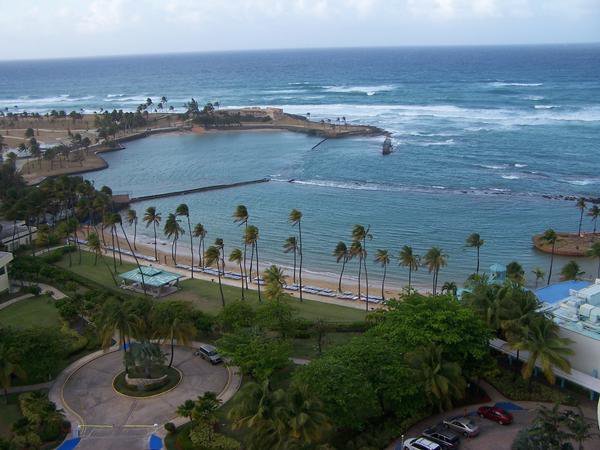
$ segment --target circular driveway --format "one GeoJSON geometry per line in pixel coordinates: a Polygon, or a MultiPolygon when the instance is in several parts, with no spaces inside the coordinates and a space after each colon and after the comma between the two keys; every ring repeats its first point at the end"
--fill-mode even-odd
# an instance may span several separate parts
{"type": "Polygon", "coordinates": [[[199,357],[193,355],[193,350],[182,347],[175,347],[174,366],[183,373],[182,381],[173,390],[160,394],[155,397],[137,398],[125,397],[114,390],[112,384],[113,378],[123,370],[123,353],[119,351],[105,354],[83,365],[68,378],[64,385],[62,394],[65,406],[81,418],[83,424],[89,426],[108,426],[114,430],[116,428],[143,427],[157,424],[161,426],[176,416],[176,408],[188,399],[194,399],[209,391],[220,393],[229,383],[229,371],[222,365],[214,366],[199,357]]]}

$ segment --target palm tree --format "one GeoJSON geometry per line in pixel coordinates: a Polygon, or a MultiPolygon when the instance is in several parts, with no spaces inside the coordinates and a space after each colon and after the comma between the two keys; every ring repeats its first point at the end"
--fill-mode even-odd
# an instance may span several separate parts
{"type": "Polygon", "coordinates": [[[239,266],[241,279],[242,281],[242,287],[241,291],[242,299],[243,301],[245,299],[244,280],[243,282],[244,275],[244,271],[242,266],[243,260],[243,252],[238,248],[234,248],[231,252],[228,258],[230,262],[237,263],[239,266]]]}
{"type": "Polygon", "coordinates": [[[0,347],[0,384],[4,392],[5,400],[6,404],[8,404],[8,390],[11,385],[13,376],[21,379],[25,379],[26,375],[23,369],[16,362],[12,357],[7,346],[3,344],[0,347]]]}
{"type": "Polygon", "coordinates": [[[510,280],[519,285],[525,285],[526,280],[525,277],[525,272],[521,264],[516,261],[511,261],[506,267],[506,276],[508,280],[510,280]]]}
{"type": "Polygon", "coordinates": [[[132,255],[135,261],[139,272],[141,276],[142,286],[144,294],[145,295],[147,294],[146,290],[145,277],[144,272],[140,264],[137,256],[133,250],[130,243],[127,235],[125,232],[120,214],[115,213],[115,223],[119,224],[127,244],[132,255]]]}
{"type": "Polygon", "coordinates": [[[283,246],[283,250],[285,254],[293,253],[293,283],[296,284],[296,266],[297,258],[298,244],[297,240],[295,236],[289,236],[286,240],[283,246]]]}
{"type": "Polygon", "coordinates": [[[349,259],[358,258],[359,263],[358,274],[358,298],[361,299],[361,285],[362,265],[363,267],[362,261],[364,254],[361,242],[359,241],[353,241],[349,253],[349,259]]]}
{"type": "Polygon", "coordinates": [[[266,269],[263,273],[263,277],[265,281],[265,294],[268,299],[274,301],[278,301],[282,299],[284,293],[283,288],[286,282],[285,280],[286,278],[281,268],[280,268],[275,265],[271,265],[270,267],[266,269]]]}
{"type": "Polygon", "coordinates": [[[424,257],[425,264],[427,265],[429,272],[433,274],[433,295],[437,295],[437,289],[439,270],[447,265],[447,255],[438,247],[435,246],[430,248],[424,257]]]}
{"type": "Polygon", "coordinates": [[[450,294],[455,297],[456,297],[458,289],[457,284],[453,281],[447,281],[442,285],[441,292],[443,293],[450,294]]]}
{"type": "Polygon", "coordinates": [[[302,234],[301,226],[302,218],[302,212],[296,209],[292,209],[289,215],[288,219],[292,226],[293,227],[298,226],[299,242],[298,252],[299,254],[299,270],[298,274],[299,288],[299,295],[300,301],[303,301],[302,282],[303,251],[302,234]]]}
{"type": "Polygon", "coordinates": [[[157,212],[155,207],[151,206],[146,209],[143,219],[146,225],[146,229],[152,223],[154,232],[154,246],[155,260],[159,261],[158,260],[157,245],[157,231],[156,227],[160,224],[161,220],[161,215],[157,212]]]}
{"type": "Polygon", "coordinates": [[[375,262],[379,263],[383,268],[383,272],[381,292],[382,299],[385,300],[385,296],[384,291],[387,267],[390,262],[390,258],[388,250],[382,249],[378,249],[376,253],[375,262]]]}
{"type": "MultiPolygon", "coordinates": [[[[261,296],[261,292],[260,288],[261,284],[259,273],[260,273],[259,266],[258,243],[259,235],[259,231],[257,227],[253,225],[249,225],[245,230],[244,237],[244,243],[251,246],[252,250],[252,255],[256,257],[256,268],[257,286],[259,302],[262,302],[261,296]]],[[[252,264],[253,262],[251,257],[250,266],[252,270],[252,264]]]]}
{"type": "Polygon", "coordinates": [[[137,227],[138,219],[136,210],[130,208],[130,209],[127,210],[127,222],[129,226],[133,225],[134,227],[133,248],[137,251],[136,243],[137,231],[137,227]]]}
{"type": "Polygon", "coordinates": [[[189,304],[183,304],[179,305],[168,305],[177,307],[171,308],[164,314],[161,314],[158,318],[159,320],[157,324],[158,334],[162,337],[170,340],[170,359],[168,367],[172,367],[174,355],[174,341],[177,340],[178,345],[188,346],[197,334],[197,330],[191,318],[191,312],[187,306],[189,304]]]}
{"type": "Polygon", "coordinates": [[[216,265],[218,274],[218,279],[221,298],[223,307],[225,306],[225,302],[223,290],[222,286],[221,273],[220,265],[221,259],[220,249],[216,246],[210,246],[206,251],[204,255],[204,261],[207,266],[211,266],[216,265]]]}
{"type": "Polygon", "coordinates": [[[100,239],[97,233],[93,232],[91,232],[88,236],[88,242],[87,244],[89,249],[93,252],[95,256],[94,261],[94,266],[97,265],[98,256],[101,256],[102,252],[102,247],[100,239]]]}
{"type": "Polygon", "coordinates": [[[545,275],[545,271],[539,267],[537,267],[532,270],[532,272],[535,277],[535,287],[537,290],[538,286],[539,280],[543,279],[545,275]]]}
{"type": "Polygon", "coordinates": [[[521,340],[511,345],[515,349],[529,351],[529,358],[522,368],[522,374],[524,379],[529,379],[531,388],[531,376],[538,360],[545,376],[549,383],[553,384],[555,381],[555,376],[553,371],[553,367],[557,367],[565,372],[570,373],[571,367],[569,361],[565,358],[574,353],[568,346],[573,341],[559,336],[559,327],[551,320],[542,315],[538,315],[531,323],[521,340]]]}
{"type": "Polygon", "coordinates": [[[399,263],[401,266],[408,267],[409,271],[408,284],[408,288],[411,289],[411,280],[413,271],[417,271],[420,265],[420,256],[414,253],[412,247],[407,245],[404,245],[399,254],[399,263]]]}
{"type": "Polygon", "coordinates": [[[202,268],[204,267],[203,263],[203,259],[202,257],[204,253],[204,240],[207,234],[207,231],[204,226],[200,223],[195,225],[193,232],[194,237],[199,238],[199,245],[198,249],[199,259],[199,267],[202,268]]]}
{"type": "MultiPolygon", "coordinates": [[[[115,226],[115,217],[113,213],[107,213],[103,220],[104,222],[104,227],[109,228],[111,233],[112,251],[114,270],[116,274],[117,269],[116,264],[116,260],[115,237],[115,232],[114,234],[115,226]]],[[[120,252],[119,255],[120,257],[120,252]]]]}
{"type": "Polygon", "coordinates": [[[225,256],[224,241],[222,238],[218,237],[215,240],[214,245],[218,247],[220,251],[221,257],[221,267],[223,275],[225,274],[225,256]]]}
{"type": "Polygon", "coordinates": [[[176,411],[177,415],[178,415],[185,418],[191,418],[192,414],[193,411],[195,407],[195,403],[193,400],[189,399],[184,402],[184,403],[177,407],[176,411]]]}
{"type": "Polygon", "coordinates": [[[576,203],[576,207],[580,210],[580,214],[578,231],[578,235],[581,236],[581,232],[583,216],[584,212],[586,208],[586,203],[584,198],[580,197],[577,201],[576,203]]]}
{"type": "Polygon", "coordinates": [[[480,262],[480,248],[484,245],[485,241],[482,239],[478,233],[472,233],[467,237],[465,247],[476,248],[477,254],[477,258],[476,273],[479,274],[480,262]]]}
{"type": "Polygon", "coordinates": [[[369,299],[369,293],[368,274],[366,262],[367,256],[366,243],[367,239],[371,240],[373,236],[369,233],[370,229],[370,226],[365,227],[357,223],[353,228],[352,233],[352,237],[354,241],[361,242],[362,246],[362,260],[364,268],[365,280],[366,306],[366,310],[368,313],[369,299]]]}
{"type": "Polygon", "coordinates": [[[129,309],[123,305],[120,300],[112,299],[105,303],[101,311],[98,322],[99,326],[99,332],[101,339],[101,343],[103,350],[107,350],[111,345],[113,341],[113,337],[118,333],[118,341],[119,347],[125,349],[130,340],[133,335],[138,324],[138,316],[129,309]]]}
{"type": "Polygon", "coordinates": [[[338,291],[342,293],[342,279],[345,267],[346,264],[350,257],[350,253],[346,245],[343,241],[339,241],[334,250],[332,255],[336,257],[336,262],[338,263],[342,260],[342,268],[340,274],[338,285],[338,291]]]}
{"type": "Polygon", "coordinates": [[[189,208],[187,204],[181,203],[176,209],[176,216],[183,216],[187,218],[188,230],[190,238],[190,242],[191,264],[191,278],[194,279],[194,255],[193,240],[193,236],[191,226],[189,208]]]}
{"type": "Polygon", "coordinates": [[[568,280],[578,280],[585,272],[581,270],[579,265],[575,260],[571,260],[566,264],[565,264],[561,270],[561,275],[563,280],[567,281],[568,280]]]}
{"type": "MultiPolygon", "coordinates": [[[[244,225],[245,229],[246,229],[248,225],[249,215],[246,205],[239,204],[236,208],[233,214],[234,223],[238,223],[239,226],[244,225]]],[[[248,274],[246,264],[247,245],[244,241],[243,262],[243,267],[244,271],[242,281],[242,289],[244,289],[244,278],[246,285],[246,289],[248,289],[248,274]]],[[[250,271],[250,278],[251,276],[251,269],[250,271]]]]}
{"type": "Polygon", "coordinates": [[[600,216],[600,207],[597,205],[593,205],[590,209],[587,215],[590,216],[593,223],[594,224],[593,228],[593,232],[595,235],[597,228],[597,221],[600,216]]]}
{"type": "Polygon", "coordinates": [[[173,239],[171,249],[171,254],[174,264],[177,264],[176,258],[177,256],[177,243],[179,238],[184,232],[183,228],[180,225],[175,214],[170,213],[166,219],[163,231],[166,236],[173,239]]]}
{"type": "Polygon", "coordinates": [[[553,229],[547,229],[544,233],[540,238],[542,242],[546,244],[551,245],[551,260],[548,274],[547,283],[549,286],[551,278],[552,274],[553,264],[556,242],[558,241],[558,237],[556,233],[553,229]]]}
{"type": "Polygon", "coordinates": [[[466,386],[466,382],[462,375],[460,365],[455,362],[448,362],[444,361],[442,348],[431,343],[430,345],[418,351],[408,355],[408,359],[411,367],[417,371],[419,380],[424,383],[426,395],[431,404],[437,405],[440,411],[452,408],[452,400],[463,398],[466,386]]]}
{"type": "Polygon", "coordinates": [[[306,384],[301,384],[295,386],[287,392],[286,411],[285,417],[289,426],[289,435],[295,440],[305,445],[312,446],[320,443],[332,427],[330,420],[323,411],[324,407],[322,402],[314,395],[306,384]]]}
{"type": "Polygon", "coordinates": [[[587,252],[587,255],[593,258],[597,258],[598,260],[597,278],[600,278],[600,240],[599,242],[595,242],[587,252]]]}

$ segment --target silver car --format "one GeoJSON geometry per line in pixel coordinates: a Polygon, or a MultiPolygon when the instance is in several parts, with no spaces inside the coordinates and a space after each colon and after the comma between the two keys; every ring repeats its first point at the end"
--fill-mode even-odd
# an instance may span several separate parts
{"type": "Polygon", "coordinates": [[[410,438],[405,440],[403,444],[403,450],[442,450],[442,448],[439,444],[422,437],[417,438],[410,438]]]}
{"type": "Polygon", "coordinates": [[[445,428],[451,429],[467,437],[476,437],[479,433],[479,428],[470,418],[462,416],[459,416],[451,418],[442,421],[445,428]]]}
{"type": "Polygon", "coordinates": [[[222,362],[222,358],[218,353],[216,348],[209,344],[201,344],[195,354],[195,355],[199,356],[208,361],[214,365],[218,364],[222,362]]]}

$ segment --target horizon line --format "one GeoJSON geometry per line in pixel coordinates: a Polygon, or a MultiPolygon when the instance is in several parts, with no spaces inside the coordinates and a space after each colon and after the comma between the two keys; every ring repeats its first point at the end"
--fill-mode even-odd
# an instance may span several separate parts
{"type": "Polygon", "coordinates": [[[442,48],[490,48],[513,47],[535,47],[576,46],[591,46],[600,45],[600,41],[594,41],[590,42],[561,42],[496,44],[417,44],[395,45],[339,46],[315,47],[287,47],[236,49],[206,50],[152,52],[144,53],[105,54],[91,55],[61,56],[57,56],[42,58],[22,58],[0,59],[0,63],[19,62],[37,62],[50,61],[73,60],[123,58],[151,57],[166,56],[212,54],[224,54],[262,52],[301,51],[353,50],[368,49],[398,49],[421,48],[425,49],[442,48]]]}

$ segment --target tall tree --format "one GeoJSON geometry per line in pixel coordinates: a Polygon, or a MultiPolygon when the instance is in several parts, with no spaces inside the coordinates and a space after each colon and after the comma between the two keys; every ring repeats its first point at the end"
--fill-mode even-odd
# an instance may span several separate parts
{"type": "Polygon", "coordinates": [[[383,268],[383,273],[381,289],[381,296],[384,301],[385,299],[385,290],[384,292],[387,268],[390,262],[390,258],[388,250],[382,249],[378,249],[376,253],[375,262],[379,263],[383,268]]]}
{"type": "Polygon", "coordinates": [[[555,251],[556,242],[558,241],[558,237],[556,233],[553,229],[547,229],[541,237],[541,241],[546,244],[551,246],[551,258],[547,281],[547,285],[549,286],[552,274],[555,251]]]}
{"type": "Polygon", "coordinates": [[[101,256],[102,252],[102,247],[98,234],[94,232],[93,232],[88,235],[88,248],[91,250],[95,257],[94,260],[94,266],[97,265],[98,256],[101,256]]]}
{"type": "Polygon", "coordinates": [[[298,228],[299,242],[298,250],[299,256],[299,270],[298,274],[299,288],[299,295],[300,301],[303,301],[303,294],[302,290],[303,286],[302,281],[303,254],[302,228],[301,226],[302,218],[303,217],[302,212],[296,209],[292,209],[289,215],[288,219],[292,226],[298,228]]]}
{"type": "Polygon", "coordinates": [[[535,286],[536,290],[538,288],[539,280],[541,280],[543,279],[545,275],[545,272],[542,268],[538,267],[537,267],[532,270],[532,272],[535,277],[535,286]]]}
{"type": "Polygon", "coordinates": [[[139,272],[141,276],[142,286],[143,291],[145,296],[147,294],[147,290],[145,280],[145,276],[139,261],[138,257],[134,251],[131,245],[127,235],[123,226],[122,218],[120,214],[116,213],[115,216],[115,224],[119,224],[126,242],[133,257],[135,261],[139,272]]]}
{"type": "Polygon", "coordinates": [[[580,215],[578,229],[578,235],[581,236],[581,232],[583,217],[586,207],[586,203],[584,198],[580,197],[577,201],[576,203],[576,207],[580,210],[580,215]]]}
{"type": "Polygon", "coordinates": [[[181,235],[184,234],[184,230],[179,223],[175,214],[170,213],[166,219],[163,231],[166,236],[172,239],[171,252],[171,256],[174,264],[177,264],[177,243],[181,235]]]}
{"type": "Polygon", "coordinates": [[[286,278],[281,268],[280,268],[275,265],[271,265],[270,267],[266,269],[263,273],[263,277],[265,281],[265,295],[268,300],[275,301],[280,301],[283,297],[284,293],[283,288],[286,282],[286,278]]]}
{"type": "Polygon", "coordinates": [[[370,226],[365,227],[357,223],[353,228],[352,233],[352,238],[354,241],[361,242],[362,248],[362,259],[364,270],[365,277],[366,311],[368,311],[369,303],[369,292],[368,273],[366,261],[367,257],[366,241],[372,239],[372,235],[370,233],[370,226]]]}
{"type": "Polygon", "coordinates": [[[580,279],[585,272],[582,270],[577,262],[573,260],[571,260],[565,264],[561,270],[561,276],[563,280],[576,280],[580,279]]]}
{"type": "MultiPolygon", "coordinates": [[[[236,207],[236,208],[233,214],[234,222],[240,226],[244,225],[245,231],[248,226],[249,214],[246,206],[241,204],[236,207]]],[[[248,289],[248,276],[251,278],[251,269],[250,271],[250,275],[248,275],[246,261],[247,249],[247,245],[244,240],[243,261],[243,267],[244,271],[242,281],[242,289],[244,289],[244,279],[246,284],[245,288],[248,289]]]]}
{"type": "Polygon", "coordinates": [[[215,265],[217,267],[219,288],[223,307],[225,306],[225,302],[223,290],[222,285],[221,274],[221,270],[220,266],[221,258],[220,249],[216,246],[209,246],[204,255],[204,261],[207,266],[211,266],[215,265]]]}
{"type": "Polygon", "coordinates": [[[546,378],[550,384],[554,384],[555,378],[553,367],[557,367],[565,372],[570,373],[571,367],[566,357],[572,355],[573,351],[569,347],[571,340],[559,336],[559,326],[551,320],[540,314],[533,320],[520,341],[513,344],[512,347],[519,350],[525,350],[529,352],[529,358],[522,368],[522,374],[524,379],[529,379],[531,388],[531,376],[538,360],[546,378]]]}
{"type": "Polygon", "coordinates": [[[408,268],[409,272],[408,282],[408,286],[409,290],[411,289],[412,273],[413,271],[417,271],[420,265],[420,255],[415,254],[411,246],[404,245],[399,254],[399,263],[400,265],[408,268]]]}
{"type": "Polygon", "coordinates": [[[339,241],[335,248],[332,255],[336,258],[336,262],[338,263],[342,262],[342,267],[339,278],[338,287],[338,291],[342,293],[342,279],[346,263],[347,263],[350,257],[350,252],[346,245],[343,241],[339,241]]]}
{"type": "Polygon", "coordinates": [[[174,345],[176,340],[178,345],[188,346],[197,334],[197,330],[192,320],[193,312],[189,303],[177,301],[169,301],[156,304],[152,311],[152,320],[157,331],[157,335],[165,341],[168,340],[170,344],[170,356],[169,367],[172,367],[174,356],[174,345]]]}
{"type": "Polygon", "coordinates": [[[157,212],[156,207],[152,206],[147,208],[143,217],[143,220],[146,224],[146,228],[152,225],[154,233],[154,252],[155,260],[159,261],[158,260],[157,245],[157,225],[159,225],[161,221],[161,215],[157,212]]]}
{"type": "Polygon", "coordinates": [[[516,261],[511,261],[506,267],[506,275],[507,279],[519,285],[525,285],[526,280],[525,276],[525,272],[521,264],[516,261]]]}
{"type": "Polygon", "coordinates": [[[245,298],[244,280],[243,282],[244,275],[244,271],[242,266],[243,260],[243,251],[238,248],[234,248],[231,252],[229,256],[229,261],[235,263],[239,265],[241,281],[242,281],[242,287],[241,291],[242,299],[243,301],[245,298]]]}
{"type": "Polygon", "coordinates": [[[588,213],[588,216],[590,216],[593,223],[593,233],[596,234],[597,228],[597,223],[598,219],[600,216],[600,207],[597,205],[593,205],[590,209],[588,213]]]}
{"type": "Polygon", "coordinates": [[[199,238],[198,250],[199,258],[199,267],[202,268],[204,267],[203,261],[204,247],[204,241],[207,234],[207,230],[205,228],[202,223],[197,223],[194,228],[193,233],[194,237],[199,238]]]}
{"type": "Polygon", "coordinates": [[[129,208],[131,209],[128,209],[126,214],[127,222],[129,226],[133,225],[134,229],[133,244],[133,248],[137,251],[136,243],[137,233],[137,227],[138,219],[136,210],[129,208]]]}
{"type": "MultiPolygon", "coordinates": [[[[253,225],[249,225],[245,230],[244,237],[244,243],[251,246],[252,250],[252,254],[255,255],[256,263],[256,267],[257,287],[259,302],[263,301],[262,300],[261,295],[261,285],[259,263],[258,247],[259,231],[257,227],[253,225]]],[[[250,264],[251,268],[253,262],[251,258],[250,264]]]]}
{"type": "Polygon", "coordinates": [[[424,257],[425,264],[427,265],[429,272],[433,274],[433,295],[437,294],[438,275],[441,268],[447,266],[447,255],[438,247],[435,246],[430,248],[424,257]]]}
{"type": "Polygon", "coordinates": [[[362,266],[363,268],[362,259],[364,258],[364,254],[361,242],[359,241],[352,241],[352,243],[349,252],[349,259],[357,258],[359,263],[358,272],[358,298],[361,299],[361,286],[362,266]]]}
{"type": "Polygon", "coordinates": [[[8,346],[1,344],[0,347],[0,385],[3,390],[5,398],[5,403],[8,404],[8,390],[11,386],[13,376],[21,379],[25,379],[26,375],[23,369],[16,361],[14,357],[10,353],[8,346]]]}
{"type": "Polygon", "coordinates": [[[587,254],[588,256],[593,258],[597,258],[598,260],[597,278],[600,278],[600,241],[594,243],[588,251],[587,254]]]}
{"type": "Polygon", "coordinates": [[[482,239],[478,233],[472,233],[467,237],[465,246],[471,248],[475,248],[477,256],[476,271],[477,275],[479,273],[480,263],[480,248],[484,245],[485,241],[482,239]]]}
{"type": "Polygon", "coordinates": [[[188,226],[188,230],[190,239],[191,266],[191,278],[194,279],[194,255],[193,240],[193,236],[190,219],[190,214],[188,205],[182,202],[176,209],[176,215],[186,217],[188,226]]]}
{"type": "Polygon", "coordinates": [[[408,356],[409,362],[412,368],[418,372],[418,379],[424,383],[426,396],[431,404],[437,406],[440,411],[447,409],[451,409],[453,400],[463,398],[466,387],[466,382],[462,374],[461,368],[458,363],[445,361],[443,355],[443,349],[435,344],[432,344],[413,353],[408,356]]]}
{"type": "Polygon", "coordinates": [[[285,241],[283,246],[283,250],[285,254],[292,253],[293,255],[293,283],[296,284],[296,274],[297,258],[298,244],[296,236],[289,236],[285,241]]]}

